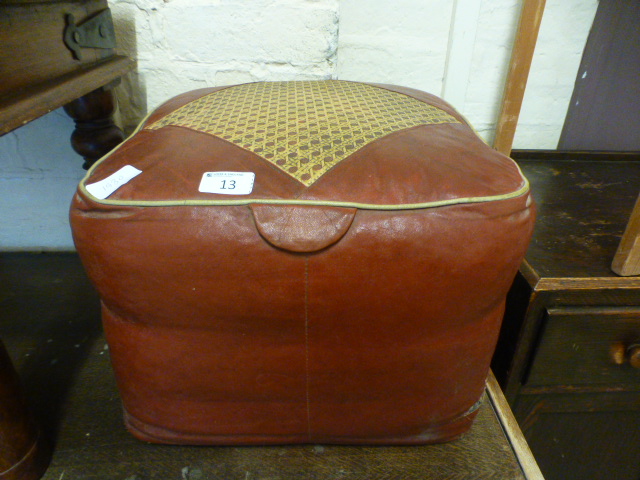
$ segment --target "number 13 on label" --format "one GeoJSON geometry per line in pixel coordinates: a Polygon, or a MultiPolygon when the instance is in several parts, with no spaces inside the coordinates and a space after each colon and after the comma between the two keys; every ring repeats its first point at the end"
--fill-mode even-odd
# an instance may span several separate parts
{"type": "Polygon", "coordinates": [[[254,172],[206,172],[203,175],[199,188],[199,192],[233,195],[246,195],[252,193],[255,177],[254,172]]]}

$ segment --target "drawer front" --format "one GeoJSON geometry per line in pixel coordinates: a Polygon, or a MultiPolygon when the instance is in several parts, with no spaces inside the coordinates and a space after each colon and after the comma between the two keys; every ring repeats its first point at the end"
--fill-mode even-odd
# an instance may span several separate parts
{"type": "Polygon", "coordinates": [[[640,370],[637,356],[640,352],[640,308],[561,308],[548,310],[539,342],[527,380],[527,386],[542,385],[584,385],[640,388],[640,370]]]}
{"type": "Polygon", "coordinates": [[[640,451],[640,392],[613,393],[603,392],[584,394],[567,393],[563,394],[523,395],[519,396],[514,406],[513,411],[546,480],[640,480],[640,463],[637,456],[640,451]]]}

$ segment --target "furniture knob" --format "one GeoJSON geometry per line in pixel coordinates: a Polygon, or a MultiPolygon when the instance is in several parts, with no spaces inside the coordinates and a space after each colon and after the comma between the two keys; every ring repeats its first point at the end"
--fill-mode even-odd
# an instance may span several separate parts
{"type": "Polygon", "coordinates": [[[626,346],[624,343],[620,342],[611,346],[610,352],[611,358],[615,364],[622,365],[628,361],[632,367],[640,369],[640,343],[634,343],[626,346]]]}
{"type": "Polygon", "coordinates": [[[640,369],[640,344],[632,344],[627,349],[627,354],[630,364],[633,368],[640,369]]]}

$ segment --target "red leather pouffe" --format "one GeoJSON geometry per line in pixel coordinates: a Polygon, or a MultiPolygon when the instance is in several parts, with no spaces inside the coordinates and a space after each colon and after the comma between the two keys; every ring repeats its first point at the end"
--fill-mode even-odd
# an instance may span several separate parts
{"type": "Polygon", "coordinates": [[[478,407],[503,314],[505,298],[531,236],[535,214],[527,182],[514,162],[484,144],[455,109],[432,95],[406,88],[341,81],[257,83],[194,91],[172,99],[153,112],[124,144],[97,163],[81,183],[70,210],[73,233],[78,252],[102,299],[104,327],[129,429],[140,439],[157,442],[201,444],[334,443],[411,444],[447,441],[468,430],[478,407]]]}

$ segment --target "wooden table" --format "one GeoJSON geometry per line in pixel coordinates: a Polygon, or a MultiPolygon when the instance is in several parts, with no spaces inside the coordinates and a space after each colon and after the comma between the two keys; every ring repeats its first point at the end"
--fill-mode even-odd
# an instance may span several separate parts
{"type": "MultiPolygon", "coordinates": [[[[115,102],[111,87],[124,75],[133,69],[135,63],[125,56],[115,54],[114,48],[78,47],[76,54],[65,44],[68,29],[75,25],[79,31],[97,17],[104,19],[100,28],[101,36],[115,41],[112,24],[107,0],[3,0],[0,4],[0,110],[0,135],[7,133],[53,110],[64,106],[67,113],[77,124],[70,140],[74,149],[85,158],[85,168],[121,142],[124,134],[113,122],[115,102]]],[[[77,38],[90,37],[83,30],[75,33],[77,38]]],[[[82,41],[82,45],[95,43],[82,41]]]]}
{"type": "MultiPolygon", "coordinates": [[[[71,135],[71,145],[85,160],[85,168],[122,141],[124,134],[113,122],[115,99],[111,88],[118,82],[121,76],[132,70],[135,62],[124,56],[115,54],[115,35],[107,0],[3,0],[0,5],[0,128],[1,136],[61,106],[76,123],[76,130],[71,135]]],[[[38,478],[49,455],[38,436],[38,428],[24,404],[23,397],[14,368],[0,341],[0,480],[30,480],[38,478]]]]}
{"type": "Polygon", "coordinates": [[[222,479],[226,480],[285,479],[403,479],[536,479],[541,477],[497,384],[491,375],[477,419],[469,433],[459,440],[440,445],[401,447],[338,446],[320,445],[254,447],[198,447],[151,445],[136,440],[124,430],[120,403],[109,361],[109,353],[100,328],[99,299],[87,280],[75,254],[0,253],[0,332],[21,376],[34,411],[54,445],[53,459],[44,480],[121,480],[222,479]]]}

